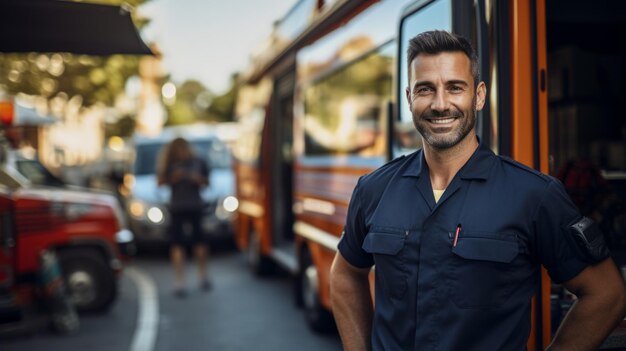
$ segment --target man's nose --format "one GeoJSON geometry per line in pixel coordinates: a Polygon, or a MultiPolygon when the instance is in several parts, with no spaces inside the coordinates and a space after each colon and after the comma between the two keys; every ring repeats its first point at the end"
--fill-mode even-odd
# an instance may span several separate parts
{"type": "Polygon", "coordinates": [[[448,110],[449,106],[449,103],[445,93],[443,89],[439,89],[436,93],[431,103],[431,108],[432,110],[442,112],[448,110]]]}

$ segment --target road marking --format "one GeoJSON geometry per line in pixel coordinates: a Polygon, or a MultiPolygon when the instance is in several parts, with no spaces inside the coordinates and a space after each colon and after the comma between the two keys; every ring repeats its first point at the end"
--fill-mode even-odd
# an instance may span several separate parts
{"type": "Polygon", "coordinates": [[[159,310],[158,293],[155,284],[149,275],[134,267],[126,267],[124,272],[136,285],[138,292],[138,300],[139,304],[137,321],[135,330],[129,351],[153,351],[158,330],[159,318],[159,310]]]}

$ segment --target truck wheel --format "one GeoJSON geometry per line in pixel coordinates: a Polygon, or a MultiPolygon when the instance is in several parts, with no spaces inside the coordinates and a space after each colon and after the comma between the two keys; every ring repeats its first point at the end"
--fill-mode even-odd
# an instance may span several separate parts
{"type": "Polygon", "coordinates": [[[307,322],[313,331],[324,333],[335,330],[336,326],[332,314],[321,304],[319,296],[319,286],[317,269],[312,261],[309,251],[305,250],[302,257],[302,264],[300,272],[298,276],[300,284],[299,290],[302,294],[301,299],[303,303],[304,310],[307,322]]]}
{"type": "Polygon", "coordinates": [[[94,250],[74,250],[59,251],[59,258],[68,294],[70,300],[76,307],[79,312],[101,312],[107,310],[111,305],[115,299],[117,294],[117,282],[112,271],[106,263],[104,257],[94,250]]]}
{"type": "Polygon", "coordinates": [[[261,243],[259,234],[254,231],[250,233],[247,249],[247,258],[249,266],[251,270],[255,275],[260,276],[265,276],[270,275],[273,271],[273,262],[266,256],[261,253],[261,243]]]}

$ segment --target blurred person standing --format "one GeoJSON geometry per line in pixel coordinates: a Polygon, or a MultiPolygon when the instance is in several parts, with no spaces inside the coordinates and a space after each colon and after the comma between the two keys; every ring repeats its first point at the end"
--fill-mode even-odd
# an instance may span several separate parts
{"type": "Polygon", "coordinates": [[[185,232],[186,224],[192,228],[191,241],[197,265],[198,279],[200,288],[205,291],[211,289],[211,283],[208,278],[208,272],[207,265],[209,250],[202,228],[203,201],[200,194],[201,188],[208,185],[209,177],[209,169],[205,161],[195,155],[190,144],[184,138],[178,137],[165,146],[161,153],[157,170],[158,176],[157,180],[159,185],[168,185],[171,190],[171,196],[169,206],[171,220],[169,229],[170,247],[170,258],[174,269],[175,277],[174,294],[178,297],[184,297],[186,293],[185,268],[185,247],[190,242],[186,239],[185,232]]]}

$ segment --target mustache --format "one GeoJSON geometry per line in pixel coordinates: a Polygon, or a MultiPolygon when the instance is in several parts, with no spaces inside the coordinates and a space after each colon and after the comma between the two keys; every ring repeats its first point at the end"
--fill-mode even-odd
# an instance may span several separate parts
{"type": "Polygon", "coordinates": [[[456,110],[437,111],[435,110],[429,110],[422,113],[421,117],[425,119],[444,118],[459,118],[463,117],[463,115],[460,111],[456,110]]]}

